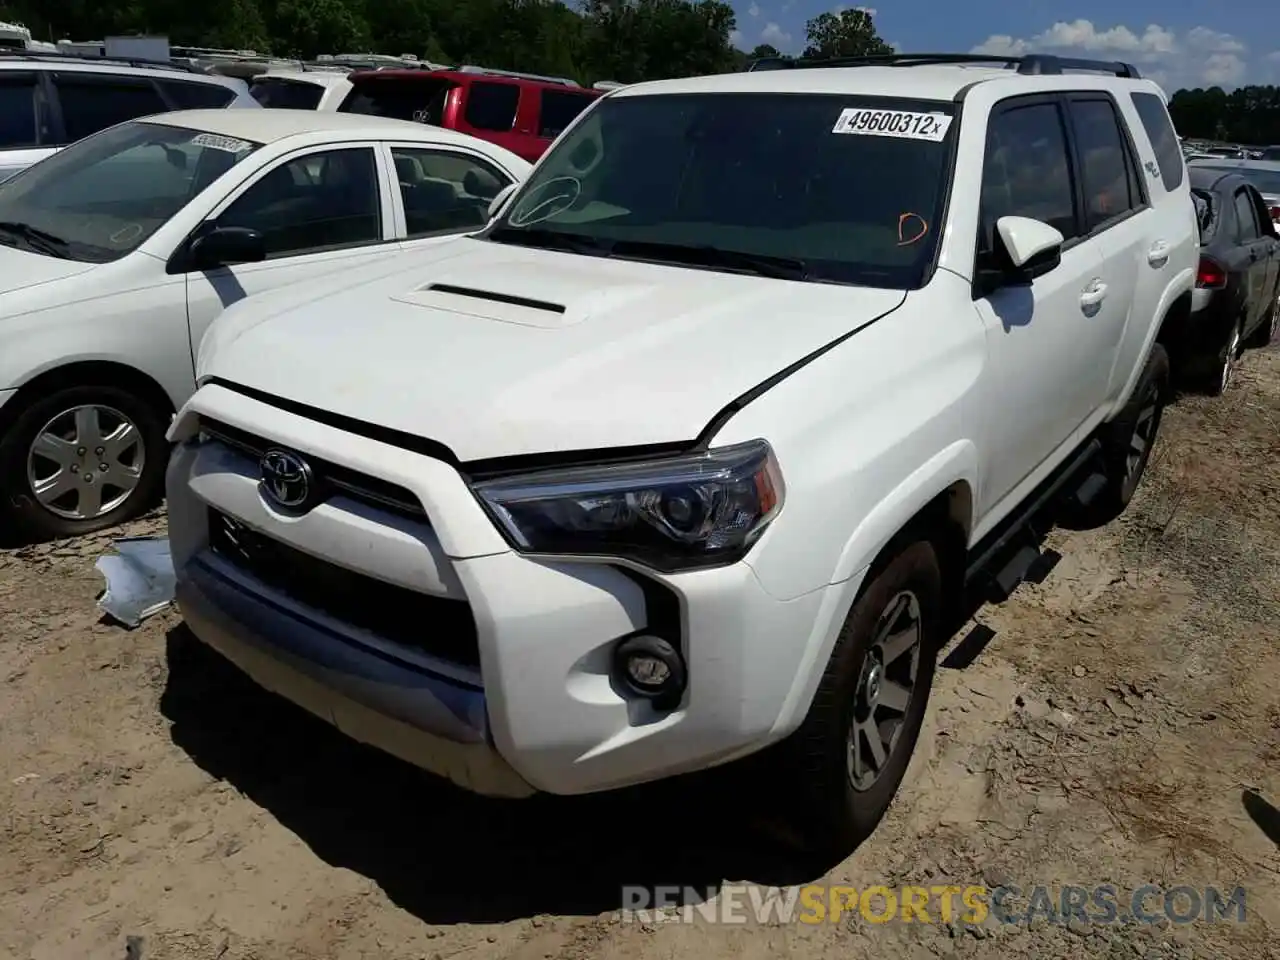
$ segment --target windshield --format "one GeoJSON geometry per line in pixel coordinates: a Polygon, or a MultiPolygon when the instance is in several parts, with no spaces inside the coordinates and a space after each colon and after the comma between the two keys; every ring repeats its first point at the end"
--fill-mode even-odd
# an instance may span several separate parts
{"type": "Polygon", "coordinates": [[[0,244],[19,246],[42,254],[92,262],[106,262],[120,258],[138,247],[207,186],[261,145],[256,143],[182,127],[133,121],[97,133],[30,167],[5,182],[0,190],[0,244]]]}
{"type": "Polygon", "coordinates": [[[275,78],[257,78],[252,83],[250,93],[259,104],[266,108],[312,110],[318,107],[324,92],[324,88],[316,84],[306,82],[275,78]]]}
{"type": "Polygon", "coordinates": [[[954,133],[950,103],[787,93],[612,96],[602,100],[547,154],[507,212],[485,235],[489,240],[746,272],[764,272],[793,279],[898,288],[918,288],[929,275],[940,231],[954,133]]]}
{"type": "Polygon", "coordinates": [[[1250,182],[1260,193],[1273,196],[1280,195],[1280,170],[1261,169],[1244,166],[1216,166],[1207,164],[1197,165],[1223,173],[1235,173],[1250,182]]]}

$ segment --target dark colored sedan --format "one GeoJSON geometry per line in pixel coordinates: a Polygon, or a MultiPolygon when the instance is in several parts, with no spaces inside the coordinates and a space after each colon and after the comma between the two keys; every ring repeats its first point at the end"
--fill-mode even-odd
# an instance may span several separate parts
{"type": "Polygon", "coordinates": [[[1275,334],[1280,294],[1280,242],[1268,208],[1258,190],[1241,175],[1191,163],[1188,170],[1201,236],[1199,267],[1190,322],[1182,343],[1181,369],[1184,375],[1202,384],[1212,395],[1224,392],[1230,382],[1233,366],[1244,348],[1267,345],[1275,334]]]}

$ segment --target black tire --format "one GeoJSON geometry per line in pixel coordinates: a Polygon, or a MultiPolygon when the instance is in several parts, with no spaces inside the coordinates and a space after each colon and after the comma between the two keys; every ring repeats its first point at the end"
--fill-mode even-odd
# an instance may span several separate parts
{"type": "Polygon", "coordinates": [[[1209,396],[1223,396],[1233,383],[1235,366],[1245,346],[1243,331],[1244,318],[1241,317],[1222,345],[1212,367],[1206,370],[1203,380],[1203,392],[1209,396]]]}
{"type": "MultiPolygon", "coordinates": [[[[775,747],[770,759],[772,783],[786,794],[779,798],[793,831],[810,851],[827,858],[843,858],[872,833],[893,801],[916,745],[926,711],[934,673],[944,606],[941,574],[935,548],[925,540],[907,543],[874,571],[850,610],[807,715],[799,729],[775,747]],[[920,632],[913,690],[877,776],[869,786],[855,787],[849,750],[855,718],[865,712],[860,692],[868,663],[876,660],[872,651],[889,607],[905,595],[913,596],[918,604],[920,632]]],[[[893,678],[900,675],[886,670],[882,676],[893,678]]]]}
{"type": "Polygon", "coordinates": [[[1170,366],[1167,353],[1160,344],[1155,344],[1130,399],[1120,414],[1105,426],[1100,436],[1102,443],[1102,465],[1107,484],[1088,506],[1070,511],[1070,525],[1087,528],[1105,525],[1115,519],[1126,509],[1142,479],[1156,441],[1170,390],[1170,366]],[[1133,461],[1129,455],[1136,451],[1136,438],[1140,435],[1143,441],[1142,449],[1133,461]]]}
{"type": "Polygon", "coordinates": [[[160,501],[168,455],[168,445],[165,436],[167,417],[145,400],[115,385],[101,384],[61,388],[43,396],[36,396],[23,406],[0,439],[0,529],[14,532],[19,539],[38,541],[82,535],[107,528],[137,517],[160,501]],[[28,454],[40,431],[63,412],[88,405],[116,411],[131,422],[138,432],[143,459],[140,475],[128,496],[115,507],[89,519],[73,519],[53,512],[38,501],[28,479],[28,454]]]}
{"type": "Polygon", "coordinates": [[[1274,339],[1280,320],[1280,291],[1280,286],[1278,286],[1272,297],[1270,308],[1257,329],[1251,333],[1245,342],[1245,348],[1252,349],[1266,348],[1274,339]]]}

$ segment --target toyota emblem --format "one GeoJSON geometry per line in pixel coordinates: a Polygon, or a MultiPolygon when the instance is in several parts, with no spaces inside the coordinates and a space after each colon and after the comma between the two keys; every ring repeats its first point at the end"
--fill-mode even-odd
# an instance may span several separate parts
{"type": "Polygon", "coordinates": [[[313,494],[314,482],[310,466],[297,455],[283,450],[270,449],[261,457],[260,468],[262,477],[261,488],[268,498],[279,506],[291,509],[301,508],[307,504],[313,494]]]}

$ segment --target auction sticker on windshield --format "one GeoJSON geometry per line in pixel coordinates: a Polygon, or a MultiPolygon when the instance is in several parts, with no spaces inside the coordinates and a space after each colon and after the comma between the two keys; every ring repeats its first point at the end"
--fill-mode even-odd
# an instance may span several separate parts
{"type": "Polygon", "coordinates": [[[938,142],[945,137],[953,118],[941,112],[932,113],[907,111],[858,108],[848,108],[842,111],[832,130],[835,134],[851,134],[922,140],[938,142]]]}
{"type": "Polygon", "coordinates": [[[207,133],[202,133],[192,138],[191,143],[194,146],[214,149],[234,153],[240,153],[251,149],[252,144],[246,141],[231,137],[207,133]]]}

